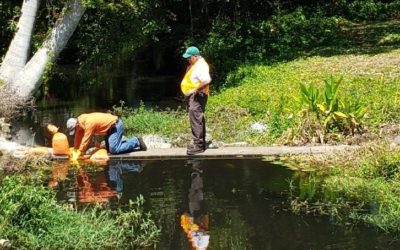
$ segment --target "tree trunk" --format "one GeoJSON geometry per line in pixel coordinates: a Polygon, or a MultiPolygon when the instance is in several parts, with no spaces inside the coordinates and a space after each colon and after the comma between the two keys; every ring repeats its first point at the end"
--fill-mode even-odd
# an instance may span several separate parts
{"type": "Polygon", "coordinates": [[[42,76],[45,70],[46,66],[54,62],[57,57],[64,48],[75,30],[81,18],[85,11],[85,7],[81,4],[81,0],[71,0],[66,3],[63,15],[60,20],[59,19],[49,35],[46,39],[41,47],[29,61],[25,66],[15,81],[11,83],[10,87],[21,97],[28,97],[34,93],[41,84],[42,76]]]}
{"type": "Polygon", "coordinates": [[[17,32],[12,40],[4,59],[1,65],[0,70],[0,79],[6,83],[13,82],[18,74],[17,73],[21,71],[25,65],[29,57],[31,40],[34,28],[36,18],[36,14],[40,4],[40,0],[24,0],[22,5],[21,12],[21,16],[18,23],[17,28],[17,32]]]}

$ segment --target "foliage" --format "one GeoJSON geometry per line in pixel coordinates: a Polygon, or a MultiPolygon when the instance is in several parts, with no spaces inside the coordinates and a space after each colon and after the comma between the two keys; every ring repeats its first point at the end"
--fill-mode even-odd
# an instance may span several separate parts
{"type": "Polygon", "coordinates": [[[17,23],[18,18],[20,14],[20,10],[21,6],[17,6],[17,4],[13,1],[2,1],[0,4],[0,28],[1,26],[0,33],[0,55],[1,55],[5,54],[8,44],[12,37],[14,32],[16,31],[17,23]]]}
{"type": "Polygon", "coordinates": [[[348,97],[342,101],[339,97],[340,93],[338,90],[343,78],[333,79],[335,78],[331,77],[324,80],[325,85],[324,88],[322,102],[319,104],[319,92],[314,85],[311,85],[307,88],[304,84],[300,84],[301,94],[301,103],[307,107],[307,111],[314,113],[319,121],[320,119],[326,133],[337,129],[343,132],[349,132],[353,135],[355,131],[361,132],[361,122],[365,114],[367,109],[361,105],[358,99],[354,97],[348,97]]]}
{"type": "Polygon", "coordinates": [[[53,191],[35,182],[28,182],[19,176],[7,177],[3,180],[0,192],[0,204],[2,208],[0,215],[0,234],[11,241],[14,247],[30,249],[52,249],[56,248],[65,249],[94,249],[140,247],[150,246],[154,244],[159,234],[158,230],[151,219],[149,214],[143,213],[143,198],[139,197],[136,202],[131,202],[126,210],[118,209],[117,211],[103,210],[99,207],[78,212],[57,203],[53,191]]]}
{"type": "MultiPolygon", "coordinates": [[[[397,147],[395,150],[389,151],[386,144],[370,146],[338,155],[325,156],[322,160],[332,162],[336,162],[335,166],[328,168],[324,168],[324,174],[311,174],[306,182],[313,185],[307,185],[299,186],[300,192],[309,194],[294,199],[292,204],[297,211],[305,211],[318,205],[321,210],[313,210],[313,212],[333,215],[340,218],[366,222],[375,226],[387,232],[393,232],[397,234],[400,232],[400,228],[397,222],[400,218],[400,201],[399,196],[400,178],[400,152],[397,147]]],[[[303,165],[310,165],[319,168],[320,161],[310,161],[311,156],[309,159],[303,158],[303,165]]]]}
{"type": "Polygon", "coordinates": [[[126,109],[122,107],[117,108],[124,111],[121,113],[123,114],[124,126],[128,134],[138,136],[136,135],[154,134],[163,135],[169,137],[178,136],[187,131],[189,127],[188,122],[186,115],[180,110],[173,111],[171,110],[162,112],[156,110],[152,108],[148,108],[141,104],[141,106],[136,109],[126,109]]]}
{"type": "Polygon", "coordinates": [[[341,38],[338,18],[330,17],[322,17],[317,14],[312,14],[301,7],[292,12],[279,12],[271,16],[267,19],[246,21],[242,19],[232,20],[225,17],[218,17],[216,18],[204,44],[202,45],[212,64],[217,70],[216,77],[217,81],[225,78],[226,74],[236,68],[238,64],[244,61],[254,62],[263,61],[267,58],[271,59],[282,58],[292,58],[299,54],[299,52],[313,47],[324,46],[339,42],[341,38]]]}
{"type": "Polygon", "coordinates": [[[386,19],[391,17],[398,16],[400,12],[400,3],[397,1],[387,1],[365,0],[343,0],[337,1],[335,0],[323,1],[321,8],[329,15],[340,15],[344,16],[349,19],[366,20],[373,20],[386,19]]]}
{"type": "Polygon", "coordinates": [[[318,108],[317,103],[319,96],[319,91],[315,86],[314,84],[309,84],[308,88],[307,85],[303,83],[300,83],[301,97],[301,102],[303,103],[308,107],[307,111],[313,112],[317,112],[316,113],[318,117],[318,108]]]}
{"type": "MultiPolygon", "coordinates": [[[[301,51],[321,46],[340,44],[343,37],[339,25],[343,19],[369,20],[398,16],[400,5],[397,1],[355,0],[304,1],[300,0],[290,1],[216,1],[212,2],[192,1],[188,3],[184,1],[130,0],[117,1],[91,0],[82,0],[83,5],[88,8],[68,46],[61,56],[60,63],[79,63],[80,74],[95,74],[95,69],[99,66],[109,64],[118,58],[125,60],[136,58],[142,53],[159,53],[164,60],[178,59],[170,53],[178,53],[189,43],[198,45],[210,60],[215,72],[215,86],[221,86],[226,75],[240,63],[248,61],[255,62],[280,58],[293,58],[301,51]]],[[[64,1],[52,0],[41,4],[35,33],[33,50],[35,50],[56,22],[63,10],[64,1]]],[[[12,36],[12,32],[18,19],[18,4],[13,1],[3,1],[0,6],[0,25],[2,29],[0,47],[3,53],[12,36]]]]}

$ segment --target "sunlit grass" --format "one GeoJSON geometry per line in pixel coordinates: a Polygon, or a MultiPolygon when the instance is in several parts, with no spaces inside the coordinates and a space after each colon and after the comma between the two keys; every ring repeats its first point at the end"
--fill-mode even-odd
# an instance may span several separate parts
{"type": "MultiPolygon", "coordinates": [[[[206,120],[208,131],[216,141],[225,142],[245,141],[252,145],[263,145],[282,144],[299,145],[315,141],[317,135],[307,134],[307,130],[321,130],[318,120],[303,114],[304,105],[300,101],[300,84],[312,84],[322,92],[325,80],[332,78],[343,78],[338,91],[338,99],[360,104],[367,111],[361,120],[360,131],[375,138],[379,135],[381,126],[400,122],[400,50],[397,42],[400,32],[397,21],[392,21],[359,24],[348,22],[342,24],[342,32],[348,34],[348,40],[333,47],[316,48],[290,61],[268,61],[238,65],[228,76],[222,88],[218,91],[212,91],[206,109],[206,120]],[[251,129],[251,125],[260,121],[268,127],[265,132],[260,133],[251,129]],[[321,50],[330,50],[326,53],[321,50]]],[[[186,111],[157,111],[142,107],[125,117],[125,123],[128,133],[135,135],[158,134],[172,140],[177,137],[190,138],[190,129],[186,111]]],[[[323,139],[329,143],[353,143],[353,135],[332,129],[323,139]]]]}

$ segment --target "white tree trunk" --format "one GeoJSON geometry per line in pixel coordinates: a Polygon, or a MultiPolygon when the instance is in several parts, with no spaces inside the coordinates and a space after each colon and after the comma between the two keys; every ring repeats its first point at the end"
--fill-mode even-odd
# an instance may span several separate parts
{"type": "Polygon", "coordinates": [[[0,70],[0,79],[7,83],[13,82],[18,74],[17,73],[21,71],[27,62],[30,51],[30,46],[36,18],[36,14],[40,4],[40,0],[24,0],[22,5],[21,12],[21,16],[18,23],[17,28],[17,32],[12,40],[4,59],[1,65],[0,70]]]}
{"type": "Polygon", "coordinates": [[[41,83],[41,78],[47,64],[54,62],[58,55],[63,50],[76,28],[85,10],[81,3],[81,0],[71,0],[66,3],[63,16],[58,20],[50,35],[46,39],[41,47],[29,61],[18,76],[15,82],[11,83],[10,87],[15,90],[18,95],[22,97],[28,97],[34,93],[37,90],[41,83]]]}

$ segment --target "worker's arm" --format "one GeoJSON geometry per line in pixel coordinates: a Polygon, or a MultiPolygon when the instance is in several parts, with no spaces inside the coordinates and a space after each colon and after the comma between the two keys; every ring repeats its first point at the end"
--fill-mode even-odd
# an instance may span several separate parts
{"type": "Polygon", "coordinates": [[[208,64],[204,63],[202,63],[198,65],[194,72],[196,80],[198,80],[200,83],[197,89],[198,92],[206,86],[210,84],[211,80],[212,80],[209,72],[209,68],[208,64]]]}
{"type": "Polygon", "coordinates": [[[197,91],[201,90],[203,88],[209,84],[210,84],[211,80],[211,78],[207,79],[203,81],[200,81],[199,87],[198,87],[197,91]]]}
{"type": "Polygon", "coordinates": [[[80,146],[82,139],[84,135],[84,131],[83,128],[78,125],[75,130],[74,143],[74,149],[78,150],[80,146]]]}
{"type": "Polygon", "coordinates": [[[81,151],[81,153],[83,156],[90,143],[91,138],[93,135],[94,131],[94,127],[91,125],[87,126],[86,126],[83,131],[83,136],[81,142],[80,141],[79,151],[81,151]]]}

